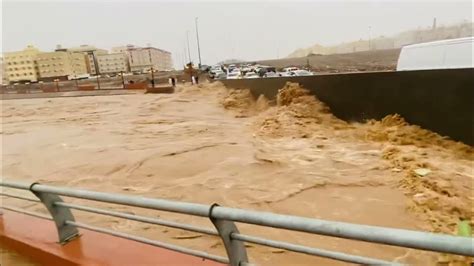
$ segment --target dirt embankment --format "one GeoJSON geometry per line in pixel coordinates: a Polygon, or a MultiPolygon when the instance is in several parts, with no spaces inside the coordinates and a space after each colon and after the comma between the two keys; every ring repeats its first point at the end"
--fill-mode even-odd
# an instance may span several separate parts
{"type": "Polygon", "coordinates": [[[302,57],[288,58],[269,60],[257,61],[259,63],[280,68],[291,66],[308,67],[318,73],[333,73],[348,72],[371,71],[378,71],[395,70],[400,51],[400,49],[390,49],[386,50],[382,50],[358,52],[343,54],[319,55],[311,55],[302,57]]]}
{"type": "Polygon", "coordinates": [[[398,114],[389,115],[379,121],[370,120],[365,123],[348,123],[332,115],[329,108],[306,90],[293,83],[288,83],[278,93],[276,105],[261,112],[254,112],[256,103],[248,90],[232,90],[223,101],[224,107],[248,114],[248,110],[257,115],[255,125],[255,135],[262,138],[279,138],[286,137],[311,139],[323,132],[327,138],[348,138],[366,142],[374,142],[379,144],[382,151],[382,157],[389,164],[385,167],[395,173],[400,173],[402,177],[397,180],[398,186],[408,197],[407,209],[411,211],[426,222],[425,229],[437,232],[451,233],[455,232],[457,223],[462,220],[471,220],[471,226],[474,222],[473,213],[474,199],[472,195],[474,178],[472,174],[472,161],[474,157],[474,149],[467,145],[448,139],[428,130],[423,129],[418,126],[409,124],[398,114]]]}

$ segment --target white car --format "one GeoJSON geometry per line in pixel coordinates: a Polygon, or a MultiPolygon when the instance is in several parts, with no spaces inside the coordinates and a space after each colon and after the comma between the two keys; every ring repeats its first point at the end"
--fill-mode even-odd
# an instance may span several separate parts
{"type": "Polygon", "coordinates": [[[291,71],[291,76],[310,76],[315,74],[311,72],[306,70],[294,70],[296,71],[291,71]]]}
{"type": "Polygon", "coordinates": [[[221,72],[216,73],[214,77],[215,80],[223,80],[227,78],[227,74],[226,76],[225,72],[221,71],[221,72]]]}
{"type": "Polygon", "coordinates": [[[274,72],[266,72],[263,77],[280,77],[280,75],[274,72]]]}
{"type": "Polygon", "coordinates": [[[259,77],[259,75],[257,73],[253,72],[247,72],[244,76],[243,78],[248,79],[260,78],[259,77]]]}
{"type": "Polygon", "coordinates": [[[224,73],[221,67],[222,66],[214,66],[209,70],[209,74],[211,78],[214,78],[222,73],[224,73]]]}
{"type": "Polygon", "coordinates": [[[240,71],[236,72],[238,71],[234,71],[232,72],[227,74],[227,79],[239,79],[241,78],[241,74],[240,71]]]}
{"type": "Polygon", "coordinates": [[[277,72],[277,75],[280,77],[286,77],[291,76],[291,73],[293,72],[277,72]]]}
{"type": "Polygon", "coordinates": [[[299,70],[299,68],[295,67],[288,67],[283,69],[284,72],[289,72],[287,73],[292,72],[299,70]]]}

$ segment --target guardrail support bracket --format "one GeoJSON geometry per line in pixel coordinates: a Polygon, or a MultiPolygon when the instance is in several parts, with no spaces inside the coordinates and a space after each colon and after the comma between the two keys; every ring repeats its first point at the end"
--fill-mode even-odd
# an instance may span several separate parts
{"type": "Polygon", "coordinates": [[[239,233],[239,232],[235,224],[231,221],[226,220],[216,219],[212,217],[212,209],[217,206],[217,204],[213,204],[210,209],[209,213],[209,217],[213,224],[217,230],[220,236],[223,241],[229,261],[230,266],[239,266],[248,264],[248,258],[244,243],[240,241],[231,239],[231,233],[239,233]]]}
{"type": "Polygon", "coordinates": [[[55,223],[57,229],[59,241],[60,244],[65,244],[73,239],[79,235],[78,229],[74,226],[66,224],[66,221],[75,221],[73,214],[69,208],[59,207],[54,204],[56,202],[63,202],[63,200],[57,195],[49,193],[37,192],[33,190],[34,185],[38,183],[33,183],[30,187],[30,191],[38,197],[45,206],[51,215],[55,223]]]}

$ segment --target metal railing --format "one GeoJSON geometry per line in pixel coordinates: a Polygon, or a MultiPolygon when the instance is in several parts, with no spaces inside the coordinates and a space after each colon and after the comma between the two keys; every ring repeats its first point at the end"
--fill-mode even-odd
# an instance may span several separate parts
{"type": "Polygon", "coordinates": [[[242,234],[238,230],[234,222],[243,223],[302,232],[388,245],[474,257],[474,243],[473,238],[407,230],[321,220],[302,217],[224,207],[217,205],[208,205],[126,195],[44,185],[36,183],[28,183],[6,180],[2,180],[0,186],[15,189],[31,191],[38,199],[2,192],[1,196],[42,203],[50,213],[51,217],[10,206],[2,205],[4,209],[54,221],[58,232],[59,242],[64,244],[78,236],[78,228],[104,233],[136,241],[235,266],[242,265],[250,265],[244,243],[245,242],[352,263],[370,265],[396,265],[397,263],[378,259],[319,249],[295,244],[242,234]],[[180,229],[221,237],[227,254],[227,258],[188,248],[132,235],[75,221],[72,210],[76,210],[180,229]],[[209,218],[215,228],[204,228],[192,225],[132,214],[64,202],[60,196],[96,201],[177,213],[209,218]]]}

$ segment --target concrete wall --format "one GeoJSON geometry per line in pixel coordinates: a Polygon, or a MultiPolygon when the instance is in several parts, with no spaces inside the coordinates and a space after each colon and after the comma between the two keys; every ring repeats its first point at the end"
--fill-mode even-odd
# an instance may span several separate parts
{"type": "Polygon", "coordinates": [[[225,80],[224,85],[233,88],[249,88],[255,96],[263,94],[270,99],[274,98],[278,90],[288,81],[297,82],[309,90],[329,106],[334,114],[339,118],[350,121],[362,121],[366,119],[380,119],[389,114],[397,113],[403,116],[409,123],[416,124],[445,136],[473,145],[474,141],[473,127],[474,121],[474,69],[453,69],[449,70],[433,70],[390,72],[373,72],[323,75],[303,77],[270,78],[256,79],[225,80]]]}

